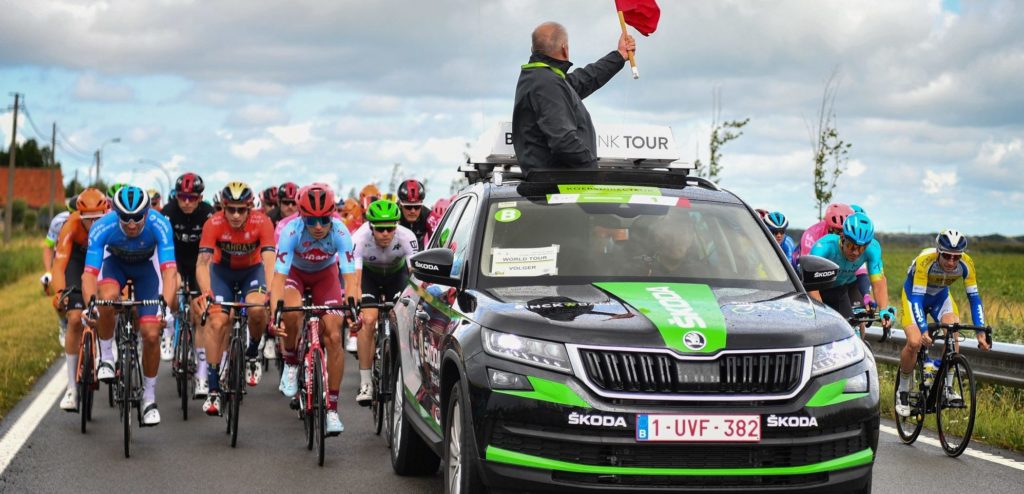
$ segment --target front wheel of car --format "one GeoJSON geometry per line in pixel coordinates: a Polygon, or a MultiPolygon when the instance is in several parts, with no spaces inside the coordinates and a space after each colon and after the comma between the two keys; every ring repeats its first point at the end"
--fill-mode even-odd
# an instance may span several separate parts
{"type": "Polygon", "coordinates": [[[463,394],[460,381],[455,381],[450,392],[445,421],[446,427],[443,450],[445,457],[444,480],[446,494],[460,494],[486,492],[480,479],[478,461],[476,453],[468,403],[463,394]]]}
{"type": "Polygon", "coordinates": [[[391,412],[393,436],[391,448],[391,461],[393,469],[398,475],[406,476],[434,474],[440,465],[440,457],[435,454],[406,419],[403,410],[405,398],[401,364],[397,363],[393,375],[391,384],[394,394],[390,404],[393,408],[391,412]]]}

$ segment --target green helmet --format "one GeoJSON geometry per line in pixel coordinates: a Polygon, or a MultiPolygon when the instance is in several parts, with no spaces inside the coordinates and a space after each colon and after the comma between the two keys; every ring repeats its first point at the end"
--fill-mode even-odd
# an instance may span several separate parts
{"type": "Polygon", "coordinates": [[[113,183],[108,187],[107,192],[107,196],[112,198],[116,196],[117,192],[128,184],[122,183],[113,183]]]}
{"type": "Polygon", "coordinates": [[[366,213],[366,220],[373,224],[388,223],[397,224],[401,216],[398,205],[394,202],[386,200],[378,200],[371,203],[368,207],[366,213]]]}

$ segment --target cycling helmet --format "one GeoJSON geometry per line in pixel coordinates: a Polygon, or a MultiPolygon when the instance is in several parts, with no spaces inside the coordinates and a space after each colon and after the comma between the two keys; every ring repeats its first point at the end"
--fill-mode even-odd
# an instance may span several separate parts
{"type": "Polygon", "coordinates": [[[260,198],[262,203],[265,205],[277,205],[277,189],[273,187],[268,187],[262,191],[260,198]]]}
{"type": "Polygon", "coordinates": [[[334,195],[329,186],[321,183],[316,183],[299,189],[297,201],[299,213],[302,216],[321,217],[329,215],[335,210],[334,195]]]}
{"type": "Polygon", "coordinates": [[[103,216],[108,210],[108,201],[101,191],[95,188],[87,188],[78,195],[76,200],[77,210],[82,218],[97,218],[103,216]]]}
{"type": "Polygon", "coordinates": [[[65,200],[65,205],[68,212],[72,212],[76,211],[77,207],[77,196],[73,196],[65,200]]]}
{"type": "Polygon", "coordinates": [[[874,228],[873,223],[868,216],[863,213],[855,213],[848,216],[843,224],[843,234],[857,245],[867,245],[873,240],[874,234],[874,228]]]}
{"type": "Polygon", "coordinates": [[[175,186],[174,191],[178,193],[202,194],[205,188],[204,182],[200,176],[194,173],[189,172],[178,177],[175,186]]]}
{"type": "Polygon", "coordinates": [[[422,183],[417,180],[412,179],[404,181],[399,187],[397,194],[399,203],[403,205],[422,205],[424,197],[424,187],[422,183]]]}
{"type": "Polygon", "coordinates": [[[824,218],[827,224],[830,229],[843,230],[846,218],[855,213],[848,205],[839,203],[831,203],[826,209],[824,218]]]}
{"type": "Polygon", "coordinates": [[[366,211],[366,220],[373,224],[389,223],[393,224],[397,224],[401,216],[399,209],[397,204],[391,201],[383,200],[377,200],[370,204],[366,211]]]}
{"type": "Polygon", "coordinates": [[[116,196],[117,192],[128,184],[120,183],[113,183],[108,187],[107,192],[107,196],[112,198],[116,196]]]}
{"type": "Polygon", "coordinates": [[[946,229],[939,233],[936,238],[936,250],[941,253],[962,254],[966,248],[967,244],[967,239],[960,231],[953,229],[946,229]]]}
{"type": "Polygon", "coordinates": [[[764,209],[755,209],[755,212],[757,212],[759,216],[763,221],[765,218],[769,213],[770,212],[764,209]]]}
{"type": "Polygon", "coordinates": [[[392,193],[385,193],[380,196],[380,200],[384,200],[396,203],[397,205],[398,201],[398,200],[396,195],[392,193]]]}
{"type": "Polygon", "coordinates": [[[295,183],[291,182],[286,182],[281,185],[278,189],[278,200],[296,200],[298,192],[298,187],[295,183]]]}
{"type": "Polygon", "coordinates": [[[217,210],[220,210],[222,207],[220,197],[220,192],[215,192],[212,199],[212,203],[213,207],[217,210]]]}
{"type": "Polygon", "coordinates": [[[427,219],[427,223],[428,231],[433,232],[434,230],[440,222],[451,202],[451,198],[440,198],[435,202],[427,219]]]}
{"type": "Polygon", "coordinates": [[[768,228],[773,234],[781,232],[785,232],[788,227],[788,219],[780,212],[776,211],[768,214],[764,217],[764,221],[768,228]]]}
{"type": "Polygon", "coordinates": [[[374,196],[378,197],[382,194],[379,189],[376,185],[371,183],[365,186],[360,190],[359,195],[360,203],[365,198],[370,196],[374,196]]]}
{"type": "Polygon", "coordinates": [[[221,201],[226,202],[244,202],[248,203],[253,201],[253,196],[252,191],[246,183],[237,181],[233,182],[229,182],[222,190],[220,194],[221,201]]]}
{"type": "Polygon", "coordinates": [[[866,214],[864,210],[861,206],[854,204],[849,204],[850,208],[856,213],[864,213],[866,214]]]}
{"type": "Polygon", "coordinates": [[[150,207],[150,199],[147,193],[142,189],[136,186],[126,185],[119,190],[113,198],[113,208],[121,221],[128,222],[138,222],[143,220],[150,207]]]}

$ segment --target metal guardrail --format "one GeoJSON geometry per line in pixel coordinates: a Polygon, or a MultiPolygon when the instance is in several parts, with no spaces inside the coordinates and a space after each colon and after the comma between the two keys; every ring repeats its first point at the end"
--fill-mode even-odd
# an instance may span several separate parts
{"type": "MultiPolygon", "coordinates": [[[[977,379],[983,381],[1015,387],[1024,388],[1024,345],[994,342],[993,347],[989,352],[978,349],[976,340],[971,335],[960,343],[960,352],[966,356],[977,379]]],[[[901,329],[893,329],[890,338],[879,344],[882,333],[881,329],[872,327],[867,330],[867,338],[877,361],[892,364],[898,364],[901,351],[905,344],[905,335],[901,329]]],[[[933,345],[929,355],[937,359],[940,352],[939,345],[933,345]]]]}

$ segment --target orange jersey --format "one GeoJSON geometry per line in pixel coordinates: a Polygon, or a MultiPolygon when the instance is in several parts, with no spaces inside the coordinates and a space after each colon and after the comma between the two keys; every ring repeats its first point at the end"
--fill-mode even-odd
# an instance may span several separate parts
{"type": "Polygon", "coordinates": [[[253,209],[249,211],[246,221],[241,228],[236,229],[231,227],[223,211],[217,212],[204,224],[200,241],[199,253],[213,253],[213,262],[231,269],[243,269],[252,267],[262,263],[261,253],[269,251],[273,252],[275,248],[273,223],[269,217],[261,211],[253,209]]]}
{"type": "Polygon", "coordinates": [[[88,230],[83,223],[79,213],[75,212],[70,215],[60,231],[55,248],[56,252],[52,272],[52,286],[55,292],[62,290],[66,287],[65,271],[69,260],[72,256],[81,256],[83,264],[88,242],[88,230]]]}

